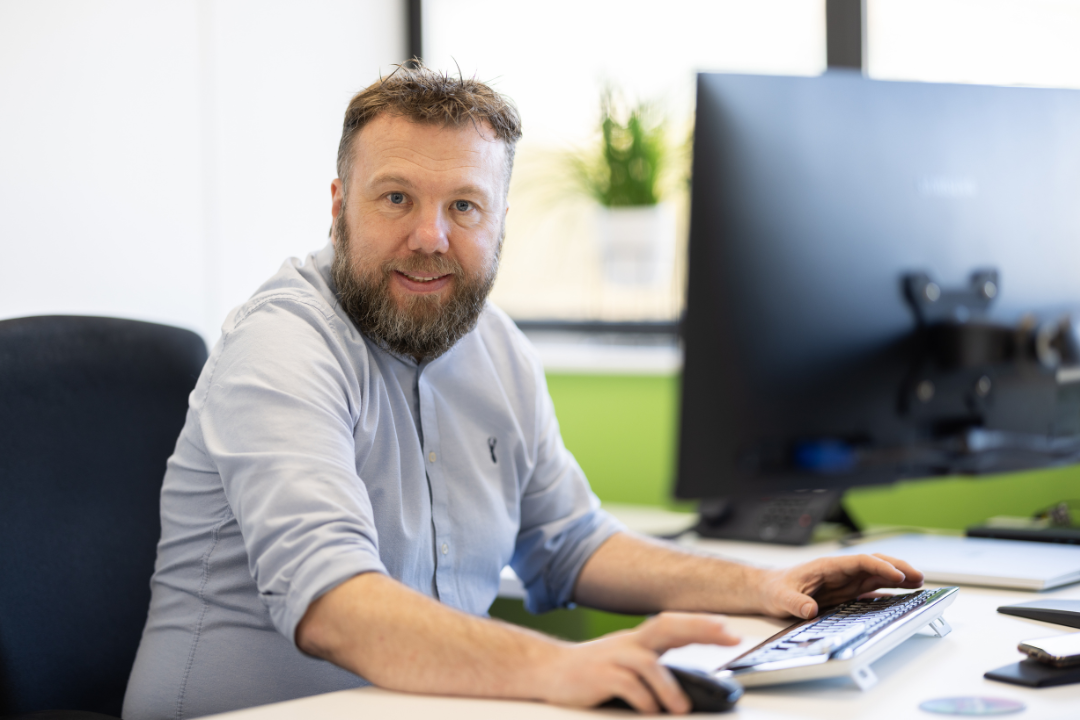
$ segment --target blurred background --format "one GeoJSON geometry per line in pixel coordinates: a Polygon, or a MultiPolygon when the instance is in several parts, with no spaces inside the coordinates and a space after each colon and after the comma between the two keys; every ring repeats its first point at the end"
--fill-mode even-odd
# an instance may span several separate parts
{"type": "MultiPolygon", "coordinates": [[[[480,78],[514,99],[522,113],[525,135],[519,147],[503,261],[492,299],[534,332],[566,439],[604,502],[670,506],[680,365],[676,326],[683,304],[688,162],[696,71],[813,75],[825,70],[825,0],[548,0],[544,3],[485,0],[0,0],[0,318],[42,314],[111,315],[193,328],[213,345],[228,309],[242,302],[290,256],[302,257],[324,245],[330,221],[330,189],[342,115],[350,96],[407,59],[420,34],[423,59],[430,67],[480,78]],[[577,182],[574,160],[596,156],[603,93],[612,92],[622,110],[645,104],[669,160],[660,198],[670,210],[672,257],[648,283],[612,280],[601,247],[604,210],[577,182]]],[[[866,0],[866,69],[879,79],[1080,87],[1080,0],[866,0]]],[[[861,520],[957,528],[1018,505],[1037,507],[1067,496],[1079,475],[1069,468],[982,481],[976,493],[968,480],[945,480],[852,492],[849,509],[861,520]]]]}
{"type": "MultiPolygon", "coordinates": [[[[0,317],[67,312],[135,317],[193,328],[213,343],[226,312],[242,301],[289,256],[301,256],[322,246],[329,223],[329,189],[342,112],[351,95],[408,57],[407,0],[313,0],[306,2],[228,0],[0,0],[0,248],[0,317]]],[[[650,102],[661,121],[674,166],[663,199],[675,206],[676,244],[685,243],[685,149],[690,136],[695,72],[710,71],[811,75],[825,69],[824,0],[722,0],[497,2],[493,0],[424,0],[421,13],[424,60],[437,69],[477,76],[516,100],[526,127],[513,184],[504,262],[493,298],[517,319],[674,321],[681,311],[683,270],[678,251],[671,272],[648,286],[629,287],[605,280],[596,245],[596,204],[574,187],[565,158],[596,145],[602,91],[613,87],[627,103],[650,102]]],[[[885,79],[1080,86],[1080,3],[1075,0],[868,0],[868,74],[885,79]]]]}

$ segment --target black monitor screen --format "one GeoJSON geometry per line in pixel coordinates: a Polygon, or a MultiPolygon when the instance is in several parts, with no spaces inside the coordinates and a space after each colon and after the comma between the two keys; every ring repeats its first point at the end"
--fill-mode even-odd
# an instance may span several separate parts
{"type": "Polygon", "coordinates": [[[1080,306],[1080,91],[873,81],[854,73],[833,72],[810,78],[701,74],[698,79],[679,460],[676,495],[687,499],[817,488],[838,488],[950,473],[994,472],[1076,461],[1080,447],[1080,359],[1075,340],[1080,306]]]}

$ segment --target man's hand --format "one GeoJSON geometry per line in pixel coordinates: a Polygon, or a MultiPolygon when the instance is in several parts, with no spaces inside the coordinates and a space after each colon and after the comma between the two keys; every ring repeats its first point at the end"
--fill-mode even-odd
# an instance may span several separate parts
{"type": "Polygon", "coordinates": [[[777,617],[794,616],[805,619],[816,616],[819,608],[834,605],[886,587],[917,588],[922,585],[924,575],[904,561],[880,554],[823,558],[782,570],[765,571],[763,582],[759,585],[760,599],[760,612],[777,617]]]}
{"type": "Polygon", "coordinates": [[[580,604],[607,610],[635,614],[648,614],[666,610],[736,614],[765,614],[777,617],[793,616],[807,618],[816,615],[819,606],[833,605],[885,587],[917,588],[922,584],[923,575],[905,562],[885,556],[861,555],[823,558],[786,569],[771,570],[743,565],[629,533],[618,533],[598,548],[586,563],[578,579],[574,600],[580,604]]]}
{"type": "Polygon", "coordinates": [[[670,672],[658,662],[660,655],[669,649],[692,643],[735,645],[740,641],[725,629],[722,617],[709,615],[680,613],[663,613],[644,622],[634,630],[615,633],[587,643],[564,646],[538,668],[539,687],[545,688],[543,700],[556,704],[580,707],[592,707],[615,697],[620,697],[640,712],[655,713],[665,710],[670,713],[686,713],[691,709],[689,701],[670,672]]]}

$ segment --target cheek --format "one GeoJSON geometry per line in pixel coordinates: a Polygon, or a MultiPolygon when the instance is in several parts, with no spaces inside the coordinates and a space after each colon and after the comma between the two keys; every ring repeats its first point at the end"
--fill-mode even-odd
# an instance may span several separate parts
{"type": "Polygon", "coordinates": [[[449,225],[451,235],[457,235],[461,241],[470,240],[476,244],[486,243],[489,236],[497,235],[498,229],[498,223],[492,221],[487,217],[466,216],[457,218],[449,225]]]}
{"type": "Polygon", "coordinates": [[[467,262],[474,268],[479,268],[490,263],[497,251],[499,244],[501,232],[501,227],[496,224],[494,227],[485,225],[467,233],[468,241],[459,244],[459,256],[463,264],[467,262]]]}
{"type": "Polygon", "coordinates": [[[381,222],[374,218],[366,218],[359,222],[350,223],[349,234],[350,249],[354,259],[361,258],[367,261],[380,262],[391,254],[396,247],[395,236],[389,224],[381,222]]]}

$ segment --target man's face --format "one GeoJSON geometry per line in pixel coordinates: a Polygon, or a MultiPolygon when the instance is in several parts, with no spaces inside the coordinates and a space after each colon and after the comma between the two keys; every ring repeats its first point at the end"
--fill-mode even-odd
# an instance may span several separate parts
{"type": "Polygon", "coordinates": [[[342,306],[363,332],[396,352],[421,358],[439,356],[474,326],[494,279],[506,213],[506,147],[487,126],[443,127],[417,123],[401,117],[380,114],[360,131],[354,142],[351,175],[346,187],[339,178],[332,183],[335,255],[333,272],[342,306]]]}

